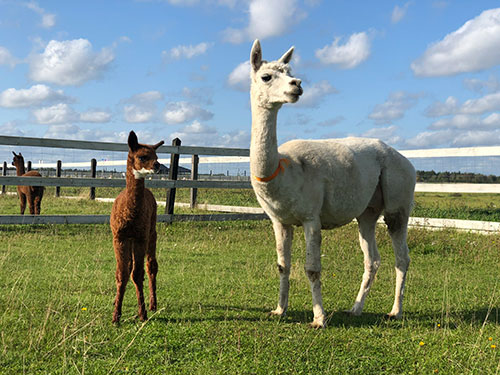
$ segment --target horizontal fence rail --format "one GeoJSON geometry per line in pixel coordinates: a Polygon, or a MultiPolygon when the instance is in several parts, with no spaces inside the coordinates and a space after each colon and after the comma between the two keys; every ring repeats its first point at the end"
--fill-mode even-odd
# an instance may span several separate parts
{"type": "MultiPolygon", "coordinates": [[[[128,145],[123,143],[99,142],[40,138],[0,136],[0,145],[55,148],[123,152],[128,152],[128,145]]],[[[92,188],[107,187],[123,188],[126,184],[125,179],[97,178],[27,177],[9,176],[0,176],[0,185],[10,185],[72,187],[88,187],[92,188]]],[[[249,163],[249,149],[208,147],[176,146],[163,145],[157,150],[157,154],[197,155],[206,155],[198,158],[198,163],[249,163]]],[[[46,224],[51,223],[84,224],[109,223],[109,215],[42,215],[38,216],[24,215],[0,215],[0,224],[46,224]]],[[[419,150],[403,150],[399,152],[409,158],[425,158],[487,156],[500,156],[500,146],[486,147],[446,148],[419,150]]],[[[154,178],[146,181],[146,186],[152,188],[162,188],[169,189],[184,188],[251,189],[250,181],[177,180],[171,180],[154,178]]],[[[470,193],[500,193],[500,184],[454,183],[417,183],[415,192],[470,193]]],[[[255,220],[268,218],[264,213],[235,213],[233,214],[226,213],[218,214],[188,215],[177,215],[167,214],[158,216],[158,222],[187,221],[255,220]]],[[[428,227],[440,226],[434,219],[415,218],[413,225],[428,227]]],[[[96,162],[100,166],[117,166],[126,164],[125,160],[112,161],[105,160],[96,162]]],[[[487,231],[497,230],[498,225],[483,224],[471,225],[470,229],[489,228],[487,231]]],[[[91,162],[80,162],[78,163],[64,163],[65,167],[88,167],[91,162]]],[[[53,163],[39,163],[37,168],[51,168],[53,163]]],[[[468,223],[454,225],[447,222],[447,226],[455,227],[460,229],[468,223]]],[[[181,158],[181,162],[187,163],[191,159],[181,158]]],[[[159,159],[166,164],[169,159],[159,159]]]]}
{"type": "MultiPolygon", "coordinates": [[[[0,225],[10,224],[21,225],[46,224],[108,224],[110,221],[110,215],[0,215],[0,225]]],[[[267,214],[254,214],[250,213],[228,214],[202,214],[198,215],[184,214],[177,214],[173,215],[169,214],[161,214],[157,216],[157,222],[164,223],[197,221],[218,221],[261,220],[268,219],[267,214]]]]}
{"type": "MultiPolygon", "coordinates": [[[[0,176],[0,185],[42,186],[86,187],[126,187],[126,179],[81,178],[38,177],[0,176]]],[[[203,188],[232,189],[248,189],[252,187],[249,181],[223,181],[201,180],[166,180],[153,179],[144,181],[147,188],[203,188]]]]}
{"type": "MultiPolygon", "coordinates": [[[[0,145],[23,146],[40,147],[57,148],[108,151],[128,152],[128,145],[124,143],[98,142],[41,138],[19,137],[7,136],[0,136],[0,145]]],[[[179,146],[173,146],[163,145],[156,150],[157,154],[166,153],[197,155],[239,156],[249,156],[249,149],[231,148],[205,147],[179,146]]]]}
{"type": "MultiPolygon", "coordinates": [[[[123,188],[126,184],[125,179],[83,178],[35,177],[0,176],[0,185],[42,186],[83,187],[119,187],[123,188]]],[[[147,188],[205,188],[228,189],[252,189],[250,181],[222,181],[200,180],[166,180],[153,179],[145,181],[147,188]]],[[[466,193],[500,193],[500,184],[456,183],[416,183],[415,192],[466,193]]]]}

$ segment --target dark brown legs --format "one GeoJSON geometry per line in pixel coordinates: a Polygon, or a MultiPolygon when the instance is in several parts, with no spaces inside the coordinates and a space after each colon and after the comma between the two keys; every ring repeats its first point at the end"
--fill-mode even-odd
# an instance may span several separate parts
{"type": "Polygon", "coordinates": [[[156,248],[156,232],[150,243],[145,255],[145,243],[133,242],[131,240],[121,241],[114,239],[115,256],[117,264],[116,273],[116,287],[117,289],[115,301],[115,306],[112,323],[119,323],[121,315],[122,305],[124,295],[127,283],[131,276],[136,289],[136,293],[138,304],[138,315],[141,321],[147,320],[147,314],[145,305],[143,289],[144,279],[144,256],[146,255],[147,261],[146,265],[149,280],[150,300],[150,310],[154,312],[157,308],[156,287],[156,277],[158,269],[158,265],[155,254],[156,248]]]}

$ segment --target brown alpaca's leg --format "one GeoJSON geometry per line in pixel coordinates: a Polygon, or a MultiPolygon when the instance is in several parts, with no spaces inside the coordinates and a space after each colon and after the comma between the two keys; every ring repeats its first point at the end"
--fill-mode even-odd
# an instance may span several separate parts
{"type": "Polygon", "coordinates": [[[26,195],[24,193],[20,192],[19,191],[20,207],[20,214],[23,216],[26,208],[26,195]]]}
{"type": "Polygon", "coordinates": [[[41,207],[41,199],[38,195],[34,200],[34,207],[35,215],[40,215],[41,207]]]}
{"type": "Polygon", "coordinates": [[[121,315],[122,305],[124,295],[127,283],[129,279],[130,275],[132,261],[130,241],[121,241],[117,239],[113,240],[117,265],[116,270],[116,285],[117,291],[115,301],[115,306],[112,323],[119,323],[121,315]]]}
{"type": "Polygon", "coordinates": [[[135,242],[134,244],[132,258],[133,256],[133,260],[132,279],[135,285],[136,289],[136,294],[138,302],[138,315],[141,321],[147,320],[147,314],[145,306],[143,290],[144,274],[144,269],[145,243],[143,242],[135,242]]]}
{"type": "Polygon", "coordinates": [[[41,203],[43,195],[44,189],[43,191],[43,187],[38,187],[36,192],[35,201],[35,213],[36,215],[40,215],[41,211],[41,203]]]}
{"type": "Polygon", "coordinates": [[[34,215],[35,213],[35,204],[34,195],[32,194],[28,194],[27,198],[29,206],[30,215],[34,215]]]}
{"type": "Polygon", "coordinates": [[[146,256],[147,260],[146,267],[148,275],[149,282],[150,300],[150,310],[155,312],[157,308],[156,285],[156,277],[158,270],[158,264],[156,258],[156,242],[157,238],[156,229],[151,234],[148,250],[146,256]]]}

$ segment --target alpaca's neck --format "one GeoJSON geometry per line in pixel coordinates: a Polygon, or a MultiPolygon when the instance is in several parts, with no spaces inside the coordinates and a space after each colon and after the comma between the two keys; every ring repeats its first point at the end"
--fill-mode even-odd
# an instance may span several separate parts
{"type": "Polygon", "coordinates": [[[132,166],[129,164],[127,164],[126,181],[127,203],[130,206],[138,207],[142,206],[143,201],[144,197],[145,186],[145,182],[144,178],[136,179],[134,175],[132,166]]]}
{"type": "Polygon", "coordinates": [[[26,173],[25,170],[24,163],[18,163],[16,166],[16,172],[17,176],[21,176],[25,174],[26,173]]]}
{"type": "Polygon", "coordinates": [[[252,101],[252,123],[250,153],[250,163],[251,175],[259,177],[266,177],[272,175],[278,166],[279,160],[276,125],[279,106],[271,108],[265,108],[252,101]]]}

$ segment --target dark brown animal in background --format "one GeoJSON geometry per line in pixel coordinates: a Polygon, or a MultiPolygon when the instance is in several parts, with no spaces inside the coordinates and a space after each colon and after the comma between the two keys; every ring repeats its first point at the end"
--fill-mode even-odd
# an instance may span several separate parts
{"type": "Polygon", "coordinates": [[[113,205],[110,219],[110,223],[113,235],[113,243],[117,265],[116,270],[116,284],[117,288],[113,318],[113,323],[119,323],[120,319],[124,294],[130,274],[135,285],[139,308],[139,317],[143,322],[147,317],[143,293],[144,271],[144,256],[147,260],[146,265],[149,280],[150,302],[150,310],[155,311],[157,307],[156,288],[156,278],[158,267],[156,256],[156,242],[157,238],[156,227],[157,203],[151,191],[145,188],[145,179],[146,175],[159,172],[160,166],[157,160],[156,150],[165,142],[161,141],[155,145],[139,144],[136,134],[131,130],[128,140],[129,149],[126,174],[126,188],[118,196],[113,205]]]}
{"type": "MultiPolygon", "coordinates": [[[[19,185],[21,186],[17,186],[18,195],[20,200],[20,214],[24,215],[25,210],[26,206],[26,201],[28,201],[30,214],[33,215],[40,215],[41,207],[41,203],[44,191],[44,186],[23,186],[19,185]]],[[[41,174],[39,172],[32,170],[25,173],[24,159],[21,153],[17,154],[13,152],[14,157],[12,163],[12,165],[16,167],[16,172],[17,176],[41,177],[41,174]]]]}

